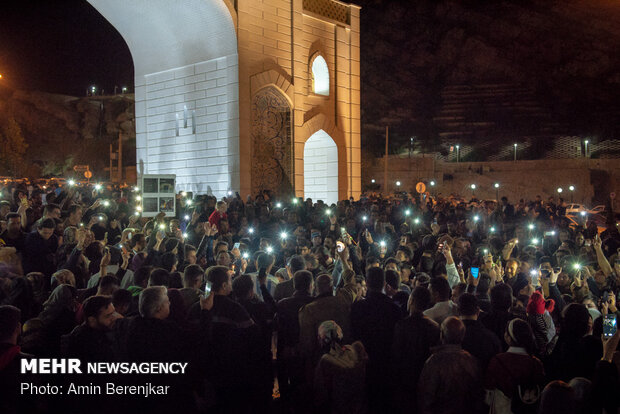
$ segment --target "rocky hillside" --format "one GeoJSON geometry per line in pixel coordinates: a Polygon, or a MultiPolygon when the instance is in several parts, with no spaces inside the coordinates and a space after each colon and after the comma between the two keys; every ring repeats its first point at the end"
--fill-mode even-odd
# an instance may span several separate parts
{"type": "Polygon", "coordinates": [[[135,136],[133,95],[81,97],[81,98],[30,91],[11,90],[6,88],[0,88],[0,113],[14,118],[20,126],[25,140],[29,147],[26,155],[27,167],[23,175],[62,174],[64,169],[71,168],[76,164],[88,164],[95,173],[103,176],[103,169],[109,165],[109,143],[116,143],[120,132],[124,136],[124,161],[135,164],[135,136]]]}
{"type": "Polygon", "coordinates": [[[555,146],[553,141],[563,136],[589,137],[591,143],[620,138],[620,44],[620,2],[611,0],[357,0],[362,7],[362,86],[364,146],[381,154],[384,125],[390,125],[391,151],[408,150],[411,136],[416,136],[415,152],[448,152],[449,146],[459,143],[463,149],[489,141],[493,143],[481,151],[469,150],[472,159],[488,157],[506,150],[502,144],[528,143],[526,158],[542,157],[555,146]]]}

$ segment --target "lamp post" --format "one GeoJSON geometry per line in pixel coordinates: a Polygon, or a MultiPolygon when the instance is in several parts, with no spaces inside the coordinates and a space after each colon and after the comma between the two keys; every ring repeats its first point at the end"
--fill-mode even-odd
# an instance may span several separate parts
{"type": "Polygon", "coordinates": [[[431,195],[433,195],[434,197],[435,193],[434,195],[434,190],[436,183],[434,180],[431,180],[429,183],[429,184],[431,188],[431,195]]]}
{"type": "Polygon", "coordinates": [[[459,160],[460,150],[460,146],[458,145],[456,145],[456,161],[458,164],[459,160]]]}
{"type": "Polygon", "coordinates": [[[500,184],[495,182],[494,187],[496,191],[496,202],[499,203],[499,190],[500,184]]]}
{"type": "Polygon", "coordinates": [[[517,159],[517,143],[512,144],[514,145],[514,160],[516,163],[517,159]]]}
{"type": "Polygon", "coordinates": [[[585,148],[584,147],[585,151],[584,155],[587,159],[589,157],[588,150],[589,139],[588,141],[587,138],[584,142],[585,148]]]}
{"type": "Polygon", "coordinates": [[[476,196],[475,195],[476,184],[471,184],[470,187],[472,191],[472,197],[476,196]]]}
{"type": "Polygon", "coordinates": [[[561,194],[563,191],[564,190],[560,187],[558,188],[557,189],[558,194],[561,194]]]}
{"type": "Polygon", "coordinates": [[[573,196],[575,188],[572,184],[570,187],[569,185],[569,189],[571,193],[571,203],[573,203],[573,196]]]}

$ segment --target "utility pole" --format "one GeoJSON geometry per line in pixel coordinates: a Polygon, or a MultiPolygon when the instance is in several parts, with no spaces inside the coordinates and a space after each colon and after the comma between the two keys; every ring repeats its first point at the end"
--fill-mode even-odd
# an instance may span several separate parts
{"type": "Polygon", "coordinates": [[[123,133],[119,132],[119,136],[118,141],[119,139],[118,150],[118,182],[121,183],[123,174],[122,167],[122,134],[123,133]]]}
{"type": "Polygon", "coordinates": [[[110,144],[109,155],[110,158],[109,165],[110,182],[114,182],[113,165],[114,156],[113,149],[113,144],[110,144]]]}
{"type": "Polygon", "coordinates": [[[387,195],[388,185],[388,141],[389,139],[388,134],[389,128],[390,127],[386,126],[385,139],[385,153],[384,174],[384,190],[387,195]]]}

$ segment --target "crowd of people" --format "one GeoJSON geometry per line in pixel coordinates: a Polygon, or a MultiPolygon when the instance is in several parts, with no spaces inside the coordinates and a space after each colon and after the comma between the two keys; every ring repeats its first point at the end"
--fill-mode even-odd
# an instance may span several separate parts
{"type": "MultiPolygon", "coordinates": [[[[178,193],[176,217],[143,217],[138,209],[139,189],[67,187],[5,186],[0,196],[0,412],[60,412],[69,404],[80,411],[133,412],[167,411],[241,413],[281,412],[422,413],[617,413],[620,387],[616,299],[620,285],[620,235],[614,222],[601,233],[586,215],[577,226],[566,218],[564,200],[540,199],[512,204],[506,196],[497,203],[403,194],[386,197],[371,194],[330,205],[308,199],[275,197],[266,192],[244,200],[237,194],[219,199],[205,194],[188,202],[178,193]],[[164,397],[51,396],[23,397],[19,383],[77,381],[73,378],[20,374],[20,360],[31,358],[77,358],[85,362],[130,361],[189,363],[184,375],[150,375],[147,381],[171,387],[164,397]]],[[[142,375],[79,378],[90,383],[110,381],[128,385],[146,382],[142,375]]]]}

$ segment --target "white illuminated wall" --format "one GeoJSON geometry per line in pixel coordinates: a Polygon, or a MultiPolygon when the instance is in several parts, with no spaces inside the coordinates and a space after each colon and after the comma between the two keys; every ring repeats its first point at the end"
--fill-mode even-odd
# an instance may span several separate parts
{"type": "Polygon", "coordinates": [[[321,200],[329,204],[338,202],[338,153],[336,144],[330,136],[322,130],[319,130],[310,137],[305,144],[304,149],[304,198],[313,198],[313,201],[321,200]]]}
{"type": "Polygon", "coordinates": [[[222,197],[229,188],[238,190],[239,176],[238,83],[237,56],[233,55],[145,76],[145,85],[136,90],[136,102],[143,102],[145,106],[145,116],[136,118],[136,129],[141,136],[137,148],[137,161],[143,160],[144,174],[166,174],[175,173],[177,177],[177,189],[203,194],[208,192],[222,197]]]}
{"type": "Polygon", "coordinates": [[[179,2],[164,0],[88,0],[123,36],[131,52],[135,69],[136,148],[138,174],[177,174],[177,191],[183,190],[224,196],[227,189],[239,189],[239,116],[237,39],[230,12],[222,0],[186,0],[179,2]]]}

